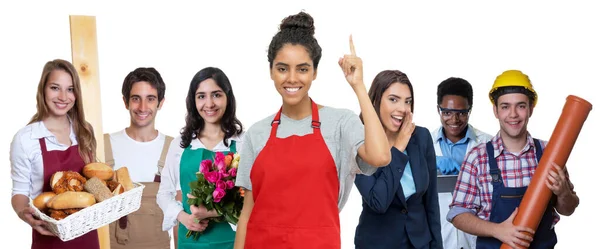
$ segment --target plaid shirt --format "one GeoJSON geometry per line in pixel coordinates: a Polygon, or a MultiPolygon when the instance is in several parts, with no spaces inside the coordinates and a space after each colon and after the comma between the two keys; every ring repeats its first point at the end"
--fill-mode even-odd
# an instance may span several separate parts
{"type": "MultiPolygon", "coordinates": [[[[485,143],[481,143],[470,151],[463,162],[457,181],[453,196],[453,200],[450,206],[451,209],[455,207],[462,208],[470,210],[483,220],[489,220],[492,207],[492,198],[493,188],[488,161],[488,157],[485,143]]],[[[509,188],[528,186],[534,174],[538,164],[536,157],[534,140],[528,132],[527,137],[527,143],[519,153],[511,153],[505,149],[499,133],[491,140],[494,150],[494,155],[501,173],[504,186],[509,188]]],[[[560,217],[555,209],[553,226],[559,221],[560,217]]],[[[547,141],[540,140],[543,149],[547,146],[547,141]]]]}

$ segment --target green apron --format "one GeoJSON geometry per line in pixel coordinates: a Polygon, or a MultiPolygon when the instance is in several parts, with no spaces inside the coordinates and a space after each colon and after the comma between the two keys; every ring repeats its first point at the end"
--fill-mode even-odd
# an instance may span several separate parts
{"type": "MultiPolygon", "coordinates": [[[[178,249],[224,249],[233,248],[235,238],[235,234],[228,222],[211,222],[205,231],[199,236],[198,240],[194,240],[192,236],[185,238],[188,231],[182,223],[179,223],[178,236],[178,249]]],[[[214,159],[216,153],[206,149],[192,149],[190,144],[184,151],[181,157],[180,166],[180,185],[182,193],[182,202],[185,213],[191,214],[190,207],[187,203],[187,195],[190,191],[190,182],[197,180],[196,172],[198,172],[201,161],[207,159],[214,159]]],[[[230,152],[236,153],[236,142],[231,139],[230,152]]]]}

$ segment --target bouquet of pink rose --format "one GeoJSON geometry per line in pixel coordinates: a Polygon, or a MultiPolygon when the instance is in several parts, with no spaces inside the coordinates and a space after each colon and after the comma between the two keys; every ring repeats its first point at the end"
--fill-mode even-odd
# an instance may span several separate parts
{"type": "MultiPolygon", "coordinates": [[[[217,152],[215,156],[214,160],[203,160],[200,165],[199,170],[196,174],[197,180],[190,183],[191,194],[194,198],[188,198],[188,204],[197,206],[202,205],[209,211],[214,209],[221,216],[217,217],[211,218],[209,222],[221,222],[225,221],[233,224],[237,224],[243,204],[243,190],[239,187],[234,186],[240,157],[238,153],[234,154],[230,152],[226,155],[221,152],[217,152]]],[[[194,239],[199,238],[200,232],[188,231],[186,237],[194,236],[194,239]]]]}

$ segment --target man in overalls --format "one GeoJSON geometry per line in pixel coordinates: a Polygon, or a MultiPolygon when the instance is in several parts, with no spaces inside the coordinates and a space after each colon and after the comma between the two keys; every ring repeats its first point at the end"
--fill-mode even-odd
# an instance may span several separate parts
{"type": "Polygon", "coordinates": [[[156,202],[156,195],[158,191],[160,179],[160,173],[163,167],[168,148],[173,138],[165,135],[155,129],[155,118],[163,103],[166,88],[160,73],[153,68],[138,68],[128,74],[123,82],[122,91],[124,104],[130,115],[130,126],[118,132],[104,135],[106,163],[112,166],[116,170],[122,167],[127,167],[132,181],[145,185],[142,197],[141,206],[139,210],[110,224],[111,249],[169,249],[171,244],[170,235],[172,231],[166,232],[162,231],[163,214],[156,202]]]}
{"type": "Polygon", "coordinates": [[[537,95],[533,88],[528,76],[517,70],[508,70],[497,77],[491,90],[489,96],[494,106],[494,115],[499,120],[500,130],[491,141],[479,145],[469,152],[461,167],[447,218],[458,229],[477,236],[476,248],[499,248],[503,243],[513,247],[522,246],[532,248],[553,248],[558,241],[554,228],[559,219],[559,214],[568,215],[572,214],[579,203],[579,199],[565,169],[553,164],[554,170],[549,173],[546,180],[546,186],[552,191],[553,195],[536,230],[512,224],[523,196],[534,174],[547,142],[532,138],[527,129],[527,124],[537,101],[537,95]],[[535,235],[529,236],[523,232],[528,232],[535,235]]]}

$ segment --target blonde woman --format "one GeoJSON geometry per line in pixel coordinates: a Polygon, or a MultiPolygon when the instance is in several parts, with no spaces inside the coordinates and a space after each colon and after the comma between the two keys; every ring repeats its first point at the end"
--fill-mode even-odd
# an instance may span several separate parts
{"type": "Polygon", "coordinates": [[[32,249],[52,248],[71,249],[80,248],[95,249],[99,248],[98,236],[95,230],[75,239],[65,242],[56,237],[45,228],[45,222],[35,219],[32,215],[34,211],[28,204],[30,198],[34,198],[43,192],[52,191],[49,183],[51,175],[58,171],[73,171],[80,172],[86,164],[95,161],[96,141],[90,124],[86,122],[81,99],[81,92],[80,81],[75,68],[70,62],[59,59],[45,63],[38,87],[37,98],[37,111],[28,124],[16,133],[11,144],[10,158],[11,164],[11,176],[13,185],[11,202],[14,210],[21,219],[32,227],[32,249]]]}

